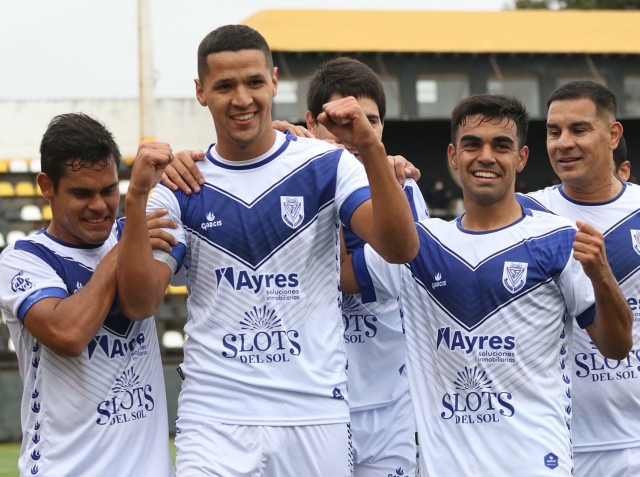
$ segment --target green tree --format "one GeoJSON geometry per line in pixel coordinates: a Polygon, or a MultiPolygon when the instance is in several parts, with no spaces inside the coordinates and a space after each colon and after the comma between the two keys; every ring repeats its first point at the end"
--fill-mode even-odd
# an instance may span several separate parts
{"type": "Polygon", "coordinates": [[[515,0],[515,5],[516,9],[581,9],[585,10],[590,9],[631,10],[635,10],[640,9],[640,0],[515,0]]]}

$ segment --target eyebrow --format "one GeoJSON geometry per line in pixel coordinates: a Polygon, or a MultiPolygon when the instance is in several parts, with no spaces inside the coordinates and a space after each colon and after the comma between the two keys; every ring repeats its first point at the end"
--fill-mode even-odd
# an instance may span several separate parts
{"type": "MultiPolygon", "coordinates": [[[[589,121],[577,121],[569,124],[569,128],[570,127],[591,126],[593,124],[589,121]]],[[[558,128],[559,126],[555,123],[548,122],[546,125],[547,130],[548,129],[553,128],[558,128]]]]}
{"type": "MultiPolygon", "coordinates": [[[[514,139],[510,136],[506,135],[499,135],[492,138],[491,141],[492,143],[497,142],[502,142],[515,143],[514,139]]],[[[460,138],[460,142],[467,141],[483,141],[480,137],[470,134],[465,134],[460,138]]]]}

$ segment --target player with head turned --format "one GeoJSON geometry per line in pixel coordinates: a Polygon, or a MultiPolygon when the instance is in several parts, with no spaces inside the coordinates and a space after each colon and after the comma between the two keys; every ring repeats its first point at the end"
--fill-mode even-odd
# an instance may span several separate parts
{"type": "MultiPolygon", "coordinates": [[[[99,122],[83,113],[58,115],[50,123],[42,139],[40,150],[42,172],[36,177],[39,187],[52,208],[52,219],[47,228],[6,248],[0,257],[0,307],[15,346],[24,387],[21,411],[23,438],[19,467],[21,475],[65,476],[78,475],[135,475],[153,477],[169,477],[174,475],[169,452],[169,434],[163,371],[154,320],[150,318],[132,321],[118,304],[116,277],[117,240],[123,225],[115,222],[119,204],[118,171],[121,155],[111,133],[99,122]]],[[[171,222],[156,213],[149,225],[167,227],[171,222]]],[[[165,234],[164,238],[171,242],[173,237],[165,234]]]]}
{"type": "Polygon", "coordinates": [[[572,426],[575,467],[575,475],[579,477],[601,476],[640,475],[640,379],[638,353],[640,338],[640,314],[638,310],[638,298],[640,294],[640,186],[617,178],[614,159],[620,152],[623,127],[616,119],[617,102],[614,93],[604,86],[591,81],[574,81],[561,86],[552,93],[547,102],[547,150],[552,167],[562,183],[518,198],[525,206],[547,210],[573,220],[584,220],[592,224],[603,234],[609,263],[633,313],[633,350],[620,361],[611,359],[596,349],[591,336],[576,328],[574,335],[572,390],[573,404],[573,421],[572,426]]]}
{"type": "Polygon", "coordinates": [[[629,181],[631,174],[631,164],[627,157],[627,150],[626,141],[623,135],[621,135],[618,144],[616,148],[613,152],[614,168],[616,177],[625,182],[629,181]]]}
{"type": "Polygon", "coordinates": [[[279,82],[268,45],[258,32],[243,25],[227,25],[214,30],[202,40],[198,52],[197,100],[210,110],[218,140],[207,151],[205,160],[197,163],[205,181],[199,194],[187,194],[159,186],[152,192],[147,209],[165,208],[178,225],[175,233],[180,243],[170,254],[157,253],[154,258],[144,233],[143,221],[148,193],[170,158],[160,157],[134,163],[126,204],[127,223],[118,254],[118,284],[128,305],[137,306],[140,317],[154,310],[160,301],[162,292],[180,266],[184,268],[189,293],[184,360],[180,367],[183,382],[179,399],[176,443],[178,474],[185,477],[210,475],[263,476],[319,475],[346,476],[352,474],[344,337],[340,308],[339,271],[339,224],[346,223],[391,262],[403,262],[417,254],[417,237],[409,204],[388,163],[386,151],[354,97],[327,103],[318,118],[339,140],[357,146],[362,164],[346,151],[315,139],[292,137],[273,129],[270,110],[279,82]]]}
{"type": "MultiPolygon", "coordinates": [[[[415,420],[409,394],[408,382],[405,370],[404,332],[397,300],[393,299],[372,303],[363,303],[359,294],[343,296],[342,307],[348,362],[349,401],[353,436],[355,477],[402,474],[408,477],[415,475],[416,465],[415,420]]],[[[325,103],[350,96],[355,97],[377,135],[382,140],[386,106],[385,94],[381,81],[370,67],[353,58],[339,57],[325,62],[312,74],[307,95],[308,111],[306,117],[308,128],[317,138],[336,142],[336,138],[317,120],[325,103]]],[[[426,204],[415,181],[407,178],[403,187],[416,221],[428,217],[426,204]]],[[[364,246],[364,242],[348,228],[344,226],[344,237],[349,251],[364,246]]],[[[358,158],[358,150],[350,145],[344,145],[358,158]]]]}
{"type": "Polygon", "coordinates": [[[405,266],[389,265],[367,245],[346,256],[341,272],[345,291],[360,291],[365,300],[400,297],[404,311],[408,375],[420,442],[420,475],[547,476],[570,476],[572,472],[571,441],[571,330],[574,324],[584,328],[604,354],[616,360],[626,355],[631,345],[631,315],[607,262],[602,236],[594,227],[578,221],[578,231],[573,222],[562,217],[521,207],[514,196],[516,173],[523,169],[528,159],[526,140],[528,125],[527,111],[517,99],[502,95],[481,94],[459,101],[452,114],[448,163],[460,174],[465,212],[455,220],[427,219],[417,223],[420,242],[420,254],[405,266]]]}

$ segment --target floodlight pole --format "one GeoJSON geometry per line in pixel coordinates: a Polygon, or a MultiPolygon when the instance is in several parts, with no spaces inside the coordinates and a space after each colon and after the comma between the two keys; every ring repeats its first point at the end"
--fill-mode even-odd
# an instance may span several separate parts
{"type": "Polygon", "coordinates": [[[137,0],[138,16],[138,62],[139,84],[139,123],[140,141],[154,140],[156,135],[155,124],[154,69],[153,63],[152,44],[150,18],[150,0],[137,0]]]}

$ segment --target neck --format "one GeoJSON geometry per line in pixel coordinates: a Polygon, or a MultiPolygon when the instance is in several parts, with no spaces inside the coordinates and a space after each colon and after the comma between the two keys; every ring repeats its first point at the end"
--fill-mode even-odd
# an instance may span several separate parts
{"type": "Polygon", "coordinates": [[[465,200],[465,213],[461,220],[461,226],[470,231],[481,232],[489,231],[499,229],[507,226],[519,220],[523,216],[522,208],[513,196],[507,203],[493,204],[481,204],[465,200]]]}
{"type": "Polygon", "coordinates": [[[585,184],[573,184],[566,182],[562,182],[562,190],[568,197],[576,201],[583,202],[606,202],[615,198],[621,191],[623,187],[623,183],[614,176],[610,176],[605,180],[600,182],[596,182],[585,184]]]}
{"type": "Polygon", "coordinates": [[[276,131],[270,127],[261,137],[246,144],[238,142],[219,136],[215,146],[216,152],[223,158],[229,161],[245,161],[257,158],[266,153],[273,147],[276,139],[276,131]]]}

